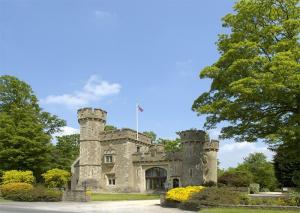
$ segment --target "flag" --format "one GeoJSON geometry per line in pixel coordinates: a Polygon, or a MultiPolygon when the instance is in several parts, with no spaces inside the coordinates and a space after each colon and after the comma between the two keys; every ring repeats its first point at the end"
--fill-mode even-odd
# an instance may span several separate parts
{"type": "Polygon", "coordinates": [[[137,105],[138,109],[138,111],[143,112],[144,110],[141,106],[137,105]]]}

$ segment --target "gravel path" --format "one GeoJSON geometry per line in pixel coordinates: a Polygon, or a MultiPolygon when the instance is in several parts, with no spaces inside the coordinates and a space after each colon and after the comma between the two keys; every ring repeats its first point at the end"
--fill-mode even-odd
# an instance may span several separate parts
{"type": "Polygon", "coordinates": [[[64,213],[68,212],[72,213],[76,212],[93,213],[103,212],[108,213],[171,213],[178,213],[191,212],[189,211],[185,211],[174,208],[163,208],[159,206],[159,200],[140,200],[138,201],[110,201],[81,203],[75,202],[57,202],[53,203],[43,202],[16,202],[0,203],[0,213],[48,213],[64,213]]]}

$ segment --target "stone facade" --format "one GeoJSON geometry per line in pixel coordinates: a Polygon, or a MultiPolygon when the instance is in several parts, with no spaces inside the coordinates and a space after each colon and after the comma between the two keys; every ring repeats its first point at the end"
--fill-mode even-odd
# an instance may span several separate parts
{"type": "Polygon", "coordinates": [[[107,113],[100,109],[84,108],[78,110],[78,119],[80,126],[80,155],[72,165],[72,181],[71,186],[73,190],[80,190],[86,187],[92,190],[102,192],[144,192],[159,191],[168,188],[191,185],[201,185],[208,182],[217,182],[217,153],[219,146],[219,142],[215,140],[209,140],[208,136],[203,130],[189,130],[180,132],[182,147],[181,151],[174,153],[166,153],[162,145],[152,143],[150,138],[143,134],[139,133],[138,139],[135,131],[130,129],[124,129],[109,131],[104,131],[107,113]]]}

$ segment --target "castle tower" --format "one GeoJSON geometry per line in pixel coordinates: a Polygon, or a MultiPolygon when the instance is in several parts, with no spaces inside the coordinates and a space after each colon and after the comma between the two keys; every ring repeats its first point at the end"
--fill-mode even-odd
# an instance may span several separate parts
{"type": "Polygon", "coordinates": [[[99,154],[101,150],[99,139],[99,133],[103,131],[105,126],[107,113],[101,109],[83,108],[78,110],[78,121],[80,125],[80,149],[79,172],[79,177],[78,186],[81,187],[86,183],[89,188],[98,187],[101,175],[101,157],[99,154]]]}
{"type": "Polygon", "coordinates": [[[205,183],[212,181],[217,182],[217,156],[218,146],[216,148],[215,145],[218,145],[218,140],[211,142],[208,135],[205,131],[199,130],[187,130],[179,133],[183,147],[182,152],[183,156],[182,161],[182,186],[191,185],[202,185],[205,183]]]}
{"type": "Polygon", "coordinates": [[[204,183],[213,182],[217,183],[217,173],[218,165],[217,158],[217,154],[219,147],[219,141],[216,140],[206,141],[203,147],[204,151],[204,158],[206,158],[207,159],[203,159],[204,167],[204,183]],[[205,161],[206,163],[206,168],[205,165],[205,161]]]}

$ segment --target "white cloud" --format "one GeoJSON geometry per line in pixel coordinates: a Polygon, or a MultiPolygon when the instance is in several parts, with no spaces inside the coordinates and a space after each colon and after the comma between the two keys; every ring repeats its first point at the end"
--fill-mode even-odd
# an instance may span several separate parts
{"type": "Polygon", "coordinates": [[[57,143],[57,138],[55,137],[60,136],[58,137],[66,135],[79,134],[80,132],[80,130],[72,127],[66,126],[61,128],[61,132],[58,132],[52,135],[52,143],[55,144],[57,143]]]}
{"type": "Polygon", "coordinates": [[[222,168],[234,167],[238,165],[238,163],[242,163],[244,158],[248,156],[251,153],[259,152],[263,153],[267,156],[268,160],[272,160],[274,153],[267,148],[268,147],[263,144],[259,143],[253,143],[243,142],[239,143],[235,142],[221,142],[219,151],[218,156],[222,168]]]}
{"type": "Polygon", "coordinates": [[[61,129],[63,131],[53,134],[54,137],[59,136],[70,135],[74,134],[78,134],[80,133],[79,129],[74,128],[72,127],[66,126],[61,129]]]}
{"type": "Polygon", "coordinates": [[[42,103],[47,104],[58,104],[67,106],[72,108],[84,106],[90,104],[91,102],[100,100],[105,97],[111,95],[117,94],[120,92],[121,86],[120,84],[116,83],[110,83],[106,81],[101,80],[100,81],[96,75],[92,75],[88,80],[84,86],[81,91],[76,91],[71,94],[54,95],[50,95],[44,99],[41,100],[42,103]]]}
{"type": "Polygon", "coordinates": [[[115,18],[118,16],[114,13],[113,13],[106,11],[101,10],[97,10],[95,11],[94,12],[94,16],[98,19],[110,19],[115,18]]]}

